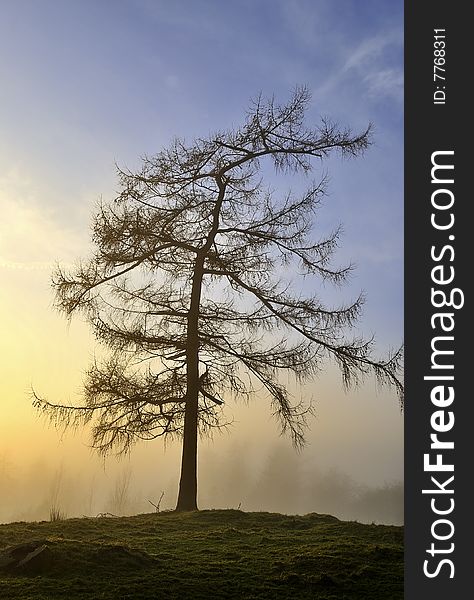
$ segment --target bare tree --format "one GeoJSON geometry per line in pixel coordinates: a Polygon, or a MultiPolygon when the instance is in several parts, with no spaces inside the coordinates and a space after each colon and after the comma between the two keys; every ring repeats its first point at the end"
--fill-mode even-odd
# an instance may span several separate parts
{"type": "Polygon", "coordinates": [[[308,173],[314,161],[321,161],[334,152],[351,158],[361,154],[369,144],[370,128],[356,135],[324,119],[314,130],[304,126],[304,113],[310,97],[306,88],[298,88],[288,103],[281,106],[261,98],[253,102],[240,129],[221,132],[188,145],[179,139],[155,156],[145,158],[140,173],[119,171],[120,193],[114,201],[100,206],[93,222],[94,255],[70,274],[59,268],[53,278],[58,308],[68,316],[81,312],[87,317],[98,339],[110,349],[110,358],[89,368],[84,384],[84,404],[80,406],[55,405],[35,395],[34,404],[56,423],[76,426],[92,422],[92,443],[103,455],[113,449],[125,453],[135,441],[177,436],[183,437],[182,467],[177,510],[197,509],[197,436],[222,425],[222,404],[231,397],[246,398],[262,389],[270,396],[274,413],[297,446],[302,445],[310,404],[296,404],[278,374],[288,371],[300,382],[314,376],[329,357],[339,365],[345,387],[358,382],[365,374],[374,373],[379,382],[394,385],[402,400],[403,389],[398,375],[401,359],[400,350],[381,361],[373,357],[373,340],[346,336],[359,317],[363,296],[344,306],[329,308],[316,296],[297,292],[288,274],[307,276],[338,284],[344,281],[352,267],[333,267],[331,260],[338,241],[339,230],[316,242],[312,236],[313,217],[325,192],[325,178],[313,184],[301,197],[276,194],[261,182],[262,163],[269,159],[277,171],[308,173]]]}

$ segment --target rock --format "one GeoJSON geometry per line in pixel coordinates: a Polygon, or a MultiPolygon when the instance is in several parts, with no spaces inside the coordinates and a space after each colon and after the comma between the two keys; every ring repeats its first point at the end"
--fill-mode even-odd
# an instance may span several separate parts
{"type": "Polygon", "coordinates": [[[52,564],[52,553],[47,545],[46,540],[38,540],[31,542],[20,544],[6,548],[0,552],[0,569],[10,571],[19,571],[27,573],[34,573],[43,572],[49,569],[52,564]]]}
{"type": "Polygon", "coordinates": [[[52,552],[46,544],[38,547],[23,558],[17,565],[17,569],[30,573],[41,573],[50,569],[52,565],[53,559],[52,552]]]}

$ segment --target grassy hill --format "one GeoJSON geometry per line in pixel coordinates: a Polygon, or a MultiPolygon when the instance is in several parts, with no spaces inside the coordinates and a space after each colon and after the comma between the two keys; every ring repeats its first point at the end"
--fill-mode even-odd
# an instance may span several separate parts
{"type": "Polygon", "coordinates": [[[403,595],[403,528],[341,521],[329,515],[290,516],[267,513],[247,513],[236,510],[214,510],[178,514],[167,512],[118,518],[113,517],[70,519],[53,522],[0,524],[0,598],[7,600],[50,600],[54,599],[81,600],[161,600],[202,600],[210,598],[250,599],[335,599],[342,600],[401,599],[403,595]],[[6,547],[36,540],[41,542],[47,560],[21,568],[5,566],[6,547]]]}

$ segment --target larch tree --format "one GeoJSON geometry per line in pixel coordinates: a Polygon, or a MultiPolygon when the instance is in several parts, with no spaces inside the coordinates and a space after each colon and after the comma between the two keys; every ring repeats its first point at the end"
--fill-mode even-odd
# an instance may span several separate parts
{"type": "Polygon", "coordinates": [[[339,284],[345,280],[352,267],[333,267],[332,260],[340,231],[316,240],[313,236],[313,218],[325,192],[325,178],[313,183],[303,195],[279,194],[264,185],[261,175],[264,161],[270,161],[277,171],[308,174],[315,160],[319,162],[335,152],[352,158],[363,153],[370,141],[370,128],[356,135],[323,119],[316,128],[306,128],[304,118],[310,95],[306,88],[298,88],[285,106],[260,98],[252,103],[242,127],[218,133],[188,145],[179,139],[155,156],[145,158],[139,173],[119,171],[120,192],[112,202],[100,206],[93,220],[94,255],[71,272],[58,268],[53,277],[57,307],[69,317],[82,312],[98,338],[109,350],[106,360],[94,361],[85,377],[82,405],[54,404],[34,394],[34,405],[58,425],[75,426],[91,423],[92,444],[101,454],[127,452],[135,441],[177,436],[182,438],[182,461],[177,510],[197,510],[197,437],[223,425],[223,401],[266,393],[283,430],[289,432],[296,446],[302,446],[311,402],[296,403],[280,375],[289,372],[299,383],[314,377],[329,358],[338,364],[346,388],[372,372],[380,383],[394,386],[402,401],[403,388],[400,377],[401,349],[381,360],[374,357],[374,341],[350,334],[361,312],[362,296],[345,306],[327,307],[316,294],[303,294],[294,284],[295,276],[311,276],[313,290],[318,280],[339,284]]]}

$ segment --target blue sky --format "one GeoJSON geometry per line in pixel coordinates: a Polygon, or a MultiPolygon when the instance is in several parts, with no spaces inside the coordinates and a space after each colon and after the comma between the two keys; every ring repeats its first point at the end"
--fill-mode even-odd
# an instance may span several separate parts
{"type": "Polygon", "coordinates": [[[354,259],[364,269],[364,260],[396,259],[397,264],[390,264],[388,278],[400,290],[401,253],[402,173],[402,2],[311,1],[169,2],[145,0],[99,1],[44,0],[40,2],[21,0],[4,6],[0,31],[1,114],[0,156],[4,172],[24,173],[57,223],[68,229],[81,228],[90,211],[85,198],[109,197],[114,191],[114,162],[134,168],[143,154],[156,152],[175,135],[189,139],[239,122],[250,98],[261,92],[285,100],[296,84],[307,84],[314,94],[309,120],[325,115],[360,130],[370,121],[375,124],[374,145],[364,159],[351,163],[329,165],[331,202],[322,218],[344,222],[347,235],[343,244],[353,256],[353,243],[360,247],[361,259],[354,259]],[[378,248],[375,257],[368,236],[378,248]]]}
{"type": "MultiPolygon", "coordinates": [[[[388,0],[240,0],[236,1],[70,0],[3,0],[1,4],[0,35],[0,162],[0,269],[5,283],[0,300],[11,312],[1,325],[4,332],[18,321],[18,298],[29,298],[21,317],[32,322],[37,340],[46,334],[39,323],[53,318],[65,327],[59,316],[44,316],[51,311],[50,268],[55,261],[68,262],[87,254],[89,219],[98,197],[112,198],[116,187],[114,164],[135,168],[143,155],[156,153],[175,136],[191,138],[240,123],[249,100],[261,91],[285,102],[296,85],[306,84],[313,94],[307,123],[326,115],[357,130],[371,122],[376,126],[372,145],[365,156],[354,161],[331,160],[325,165],[330,175],[329,195],[320,214],[321,234],[341,222],[345,228],[338,256],[357,265],[346,300],[363,288],[368,298],[363,323],[366,333],[376,332],[382,351],[403,341],[403,2],[388,0]]],[[[13,395],[24,394],[26,375],[13,395]]],[[[81,343],[89,343],[85,333],[81,343]]]]}

